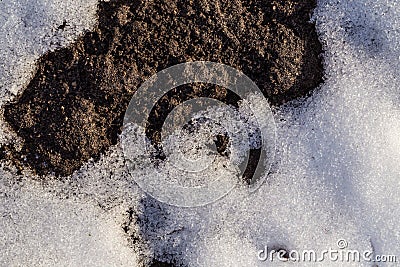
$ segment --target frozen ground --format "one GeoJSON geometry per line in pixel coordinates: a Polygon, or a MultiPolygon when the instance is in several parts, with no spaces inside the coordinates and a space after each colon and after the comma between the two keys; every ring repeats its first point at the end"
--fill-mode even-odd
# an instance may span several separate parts
{"type": "MultiPolygon", "coordinates": [[[[310,98],[291,103],[274,111],[278,131],[277,146],[277,162],[267,181],[256,193],[249,195],[239,187],[222,200],[206,207],[194,209],[182,209],[159,203],[145,196],[127,174],[120,146],[115,147],[97,163],[90,162],[74,175],[62,181],[37,181],[27,172],[23,178],[15,176],[12,167],[2,166],[0,185],[0,229],[2,238],[0,242],[0,266],[26,265],[97,266],[135,266],[140,253],[161,259],[175,258],[191,266],[264,266],[293,265],[292,263],[262,262],[257,259],[257,252],[265,247],[293,250],[314,250],[318,252],[331,248],[336,249],[339,238],[346,240],[349,249],[362,251],[369,250],[375,255],[400,255],[400,134],[400,83],[399,79],[400,47],[400,1],[364,0],[344,1],[320,0],[313,16],[323,45],[326,74],[326,81],[310,98]],[[138,249],[131,248],[122,228],[128,217],[126,212],[131,207],[149,222],[141,226],[141,239],[148,241],[138,249]]],[[[0,76],[0,104],[13,97],[29,79],[34,67],[34,61],[45,51],[67,43],[94,24],[96,1],[62,1],[28,0],[15,2],[4,0],[0,4],[1,35],[0,76]],[[59,32],[56,28],[68,20],[67,31],[59,32]]],[[[327,260],[320,266],[374,266],[372,262],[353,263],[333,262],[327,260]]],[[[2,126],[1,142],[5,142],[13,135],[2,126]]],[[[380,266],[396,266],[394,263],[376,263],[380,266]]],[[[140,230],[131,224],[131,231],[140,230]]],[[[296,265],[308,265],[302,261],[296,265]]]]}

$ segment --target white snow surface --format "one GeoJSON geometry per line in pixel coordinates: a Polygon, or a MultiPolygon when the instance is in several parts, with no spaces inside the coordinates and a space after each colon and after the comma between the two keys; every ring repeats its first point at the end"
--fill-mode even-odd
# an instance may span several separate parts
{"type": "MultiPolygon", "coordinates": [[[[299,251],[337,249],[337,240],[345,239],[350,250],[372,251],[374,255],[396,255],[400,261],[400,92],[400,2],[386,0],[320,0],[312,18],[316,24],[324,50],[325,80],[311,97],[295,101],[273,110],[277,128],[276,164],[259,190],[251,194],[239,186],[218,202],[199,208],[180,208],[161,203],[144,194],[129,175],[120,145],[114,147],[98,162],[89,162],[73,175],[63,180],[48,179],[40,182],[27,171],[22,178],[15,175],[12,167],[3,165],[0,177],[0,229],[2,239],[0,243],[0,266],[54,266],[135,266],[143,256],[166,260],[174,259],[189,266],[310,266],[309,262],[276,262],[260,261],[256,254],[265,247],[299,251]],[[131,207],[142,220],[129,226],[141,237],[143,244],[135,248],[121,227],[128,222],[127,211],[131,207]]],[[[58,42],[64,45],[95,25],[96,1],[87,1],[3,0],[0,4],[0,105],[22,90],[35,68],[34,63],[44,52],[55,48],[51,43],[58,42]],[[54,30],[65,18],[71,26],[69,31],[61,34],[54,30]]],[[[312,266],[375,266],[373,262],[335,262],[327,260],[312,266]]],[[[154,171],[145,166],[130,175],[154,171]]],[[[8,129],[4,128],[0,141],[7,141],[8,129]]],[[[396,266],[396,263],[376,263],[380,266],[396,266]]]]}

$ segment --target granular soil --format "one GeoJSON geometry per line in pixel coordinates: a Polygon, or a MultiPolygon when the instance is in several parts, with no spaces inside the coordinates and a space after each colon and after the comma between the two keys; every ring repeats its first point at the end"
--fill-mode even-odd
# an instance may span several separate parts
{"type": "MultiPolygon", "coordinates": [[[[20,168],[28,167],[39,175],[54,174],[58,176],[67,176],[71,174],[91,158],[96,159],[111,146],[117,144],[125,111],[133,94],[144,81],[157,72],[175,64],[193,61],[210,61],[227,64],[243,72],[255,82],[271,104],[276,106],[308,94],[322,82],[323,70],[320,54],[322,50],[314,25],[309,22],[311,12],[316,4],[316,0],[236,0],[232,1],[178,0],[155,1],[151,0],[113,0],[109,2],[100,2],[98,12],[98,26],[92,31],[86,33],[70,46],[43,55],[37,63],[37,71],[27,87],[15,100],[4,107],[4,117],[11,127],[23,140],[22,148],[16,149],[11,144],[1,149],[1,157],[12,161],[20,168]]],[[[186,94],[210,90],[210,95],[218,95],[229,102],[223,88],[194,84],[179,89],[174,97],[188,98],[186,94]]],[[[61,26],[68,27],[67,21],[61,26]]]]}

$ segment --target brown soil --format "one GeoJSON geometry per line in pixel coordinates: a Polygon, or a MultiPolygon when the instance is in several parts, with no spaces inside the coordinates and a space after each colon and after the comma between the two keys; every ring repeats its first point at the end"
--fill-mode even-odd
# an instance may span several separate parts
{"type": "Polygon", "coordinates": [[[300,96],[306,95],[322,81],[321,47],[313,24],[308,22],[310,14],[315,6],[315,0],[244,0],[226,1],[184,0],[148,1],[115,0],[100,3],[98,14],[99,24],[95,30],[87,33],[69,47],[45,54],[40,58],[36,74],[22,94],[12,103],[5,106],[4,117],[12,128],[24,141],[21,152],[14,149],[9,153],[2,153],[4,157],[13,160],[17,166],[28,166],[40,175],[51,173],[62,176],[69,175],[92,157],[96,159],[109,147],[117,143],[124,114],[130,99],[140,84],[156,72],[178,63],[201,60],[223,63],[241,70],[257,84],[272,105],[279,105],[300,96]]]}

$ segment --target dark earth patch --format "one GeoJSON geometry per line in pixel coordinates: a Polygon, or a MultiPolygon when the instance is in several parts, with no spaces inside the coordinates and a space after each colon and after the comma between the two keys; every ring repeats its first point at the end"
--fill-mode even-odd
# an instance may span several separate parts
{"type": "Polygon", "coordinates": [[[21,150],[12,149],[9,158],[19,166],[28,166],[39,175],[51,173],[60,176],[70,175],[90,158],[97,158],[112,145],[117,144],[124,113],[132,96],[141,83],[160,70],[179,63],[201,60],[223,63],[241,70],[257,84],[272,105],[279,105],[295,98],[306,95],[322,82],[323,70],[320,56],[321,47],[313,24],[309,23],[310,14],[316,4],[316,0],[247,0],[225,1],[186,0],[146,1],[116,0],[100,3],[98,12],[99,24],[95,30],[87,33],[70,46],[46,54],[40,58],[36,74],[22,94],[13,102],[5,106],[4,115],[11,128],[25,141],[21,150]]]}
{"type": "Polygon", "coordinates": [[[162,267],[185,267],[190,266],[183,259],[182,253],[185,253],[184,244],[175,239],[176,234],[182,234],[181,229],[175,230],[171,230],[170,225],[173,225],[170,217],[163,204],[150,197],[143,197],[137,204],[137,206],[129,209],[126,213],[126,218],[122,228],[127,236],[132,247],[138,256],[139,262],[139,266],[162,267]],[[155,244],[160,242],[164,242],[166,247],[170,248],[173,242],[176,249],[173,254],[160,247],[155,248],[155,244]],[[153,252],[155,254],[150,257],[149,251],[153,252]]]}
{"type": "Polygon", "coordinates": [[[176,266],[170,263],[161,262],[156,260],[154,260],[152,264],[151,263],[150,267],[173,267],[176,266]]]}

